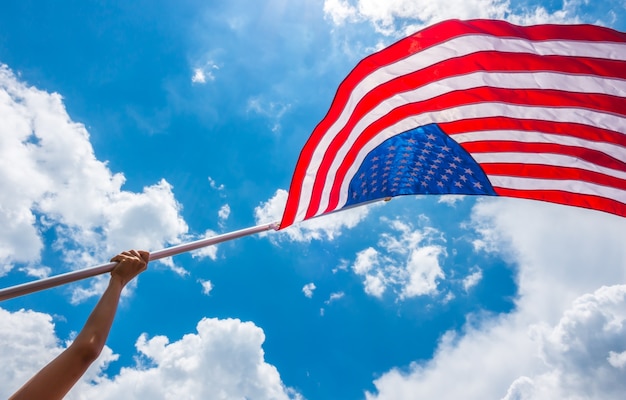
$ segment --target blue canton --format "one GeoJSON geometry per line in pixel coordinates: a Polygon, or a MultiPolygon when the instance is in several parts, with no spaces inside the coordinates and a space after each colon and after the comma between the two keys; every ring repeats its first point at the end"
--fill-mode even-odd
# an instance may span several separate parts
{"type": "Polygon", "coordinates": [[[347,206],[387,197],[392,197],[400,195],[433,194],[496,195],[483,170],[467,152],[447,135],[435,124],[430,124],[404,132],[385,141],[369,153],[350,183],[347,206]]]}

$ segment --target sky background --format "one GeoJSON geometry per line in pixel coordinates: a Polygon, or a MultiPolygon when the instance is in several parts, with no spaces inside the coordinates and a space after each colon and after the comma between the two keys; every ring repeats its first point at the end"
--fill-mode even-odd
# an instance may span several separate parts
{"type": "MultiPolygon", "coordinates": [[[[105,350],[68,399],[546,399],[621,399],[626,387],[626,219],[604,213],[525,200],[461,197],[411,196],[326,216],[279,231],[240,239],[152,264],[126,291],[105,350]]],[[[19,1],[0,5],[0,288],[101,263],[128,248],[155,249],[280,219],[297,156],[315,125],[326,113],[338,84],[361,58],[429,24],[449,18],[498,18],[521,24],[585,22],[626,30],[626,4],[620,0],[579,1],[423,0],[175,1],[19,1]]],[[[107,282],[105,276],[1,302],[0,309],[0,398],[6,398],[67,345],[79,331],[107,282]]]]}

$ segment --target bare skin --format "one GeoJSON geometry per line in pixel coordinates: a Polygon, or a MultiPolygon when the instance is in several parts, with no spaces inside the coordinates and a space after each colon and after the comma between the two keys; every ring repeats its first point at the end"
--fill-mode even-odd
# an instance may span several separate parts
{"type": "Polygon", "coordinates": [[[118,263],[111,272],[109,284],[81,331],[71,345],[42,369],[26,383],[12,396],[9,400],[36,399],[62,399],[69,391],[101,353],[107,339],[118,305],[121,293],[126,284],[147,268],[150,253],[143,251],[131,250],[120,253],[110,260],[118,263]]]}

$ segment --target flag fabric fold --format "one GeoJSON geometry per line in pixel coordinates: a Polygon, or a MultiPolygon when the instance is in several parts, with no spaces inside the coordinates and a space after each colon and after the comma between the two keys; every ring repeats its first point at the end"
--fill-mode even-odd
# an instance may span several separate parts
{"type": "Polygon", "coordinates": [[[503,21],[483,20],[464,21],[450,20],[431,26],[363,59],[341,83],[328,113],[316,127],[302,150],[293,175],[290,191],[280,228],[286,228],[293,223],[375,199],[412,194],[462,194],[519,197],[588,208],[626,216],[626,34],[603,27],[588,25],[543,25],[520,27],[503,21]]]}

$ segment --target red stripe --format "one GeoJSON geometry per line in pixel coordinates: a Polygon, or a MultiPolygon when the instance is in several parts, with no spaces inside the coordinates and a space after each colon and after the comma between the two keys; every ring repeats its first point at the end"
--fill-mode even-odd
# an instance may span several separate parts
{"type": "Polygon", "coordinates": [[[577,168],[561,167],[549,165],[527,164],[501,163],[484,163],[480,165],[487,175],[492,176],[496,175],[542,179],[569,180],[575,180],[593,183],[605,186],[626,190],[626,180],[596,172],[577,168]]]}
{"type": "Polygon", "coordinates": [[[503,196],[537,200],[572,206],[574,206],[602,211],[626,217],[626,205],[618,201],[597,196],[580,194],[561,191],[537,190],[535,191],[498,188],[496,186],[495,190],[498,195],[503,196]]]}
{"type": "Polygon", "coordinates": [[[592,75],[626,80],[626,70],[623,63],[610,60],[604,60],[555,56],[540,56],[529,54],[490,52],[475,53],[461,58],[449,59],[445,61],[394,79],[384,83],[372,90],[363,97],[355,108],[344,130],[351,130],[355,121],[359,120],[383,101],[396,95],[405,92],[451,77],[465,75],[476,72],[520,72],[524,73],[535,72],[554,72],[567,74],[592,75]],[[593,70],[597,67],[597,71],[593,70]]]}
{"type": "Polygon", "coordinates": [[[621,133],[593,126],[572,123],[545,121],[539,120],[523,120],[507,117],[488,117],[484,118],[468,119],[442,123],[438,124],[441,129],[453,138],[457,134],[472,132],[496,130],[516,130],[542,132],[567,136],[593,141],[610,143],[626,147],[626,135],[621,133]]]}
{"type": "MultiPolygon", "coordinates": [[[[593,109],[603,112],[607,110],[615,113],[626,112],[626,98],[594,94],[565,93],[552,90],[517,90],[493,88],[477,88],[469,90],[450,93],[436,98],[421,102],[407,104],[397,108],[385,115],[365,129],[347,153],[338,170],[330,194],[328,211],[333,210],[338,204],[340,186],[349,168],[364,145],[368,142],[382,130],[408,117],[430,111],[448,109],[469,104],[497,102],[524,105],[553,107],[554,106],[593,109]]],[[[307,213],[307,218],[313,216],[319,204],[325,177],[331,164],[325,158],[326,163],[320,166],[314,187],[312,200],[307,213]]],[[[329,148],[326,155],[338,151],[329,148]]]]}
{"type": "Polygon", "coordinates": [[[622,171],[626,171],[626,163],[616,159],[600,151],[581,147],[570,146],[548,143],[531,143],[508,141],[482,141],[480,142],[462,143],[461,146],[470,153],[486,153],[507,152],[518,153],[541,154],[561,154],[574,157],[602,166],[622,171]]]}
{"type": "Polygon", "coordinates": [[[543,25],[531,27],[519,27],[503,21],[479,20],[465,22],[454,20],[436,24],[400,41],[377,53],[373,54],[362,60],[340,85],[328,113],[316,127],[302,150],[298,160],[291,184],[290,193],[280,228],[293,224],[300,199],[300,195],[303,180],[315,149],[319,144],[325,132],[336,120],[344,107],[354,87],[367,76],[378,69],[427,48],[441,43],[462,35],[481,34],[492,35],[504,37],[518,37],[530,40],[571,40],[607,42],[626,42],[626,34],[606,28],[587,25],[572,26],[552,25],[543,25]]]}

